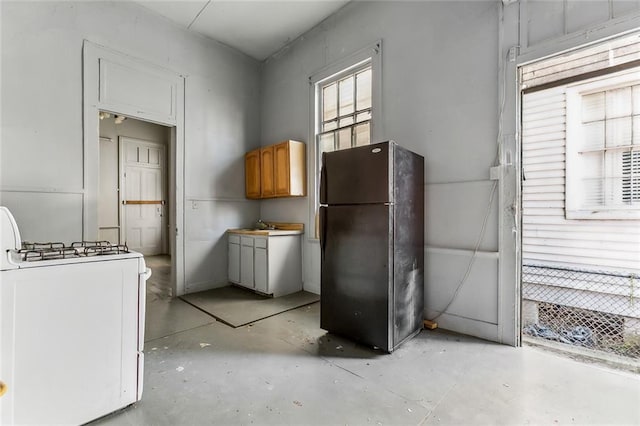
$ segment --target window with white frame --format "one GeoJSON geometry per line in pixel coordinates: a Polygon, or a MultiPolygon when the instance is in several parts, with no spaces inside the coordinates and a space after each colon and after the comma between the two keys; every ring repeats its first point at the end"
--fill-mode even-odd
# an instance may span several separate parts
{"type": "Polygon", "coordinates": [[[640,218],[640,70],[618,74],[585,83],[573,85],[567,88],[567,101],[566,206],[566,216],[570,219],[633,219],[640,218]]]}
{"type": "Polygon", "coordinates": [[[370,144],[373,139],[374,125],[379,113],[375,108],[379,101],[381,43],[378,42],[326,68],[310,78],[312,89],[312,112],[314,110],[312,134],[315,141],[312,166],[314,168],[313,197],[310,207],[311,219],[316,220],[319,206],[318,195],[323,153],[370,144]]]}
{"type": "MultiPolygon", "coordinates": [[[[372,73],[371,64],[367,62],[354,70],[348,70],[326,81],[319,83],[317,92],[319,109],[317,143],[318,162],[320,162],[322,153],[370,144],[370,133],[372,114],[372,73]]],[[[318,163],[318,169],[322,164],[318,163]]]]}

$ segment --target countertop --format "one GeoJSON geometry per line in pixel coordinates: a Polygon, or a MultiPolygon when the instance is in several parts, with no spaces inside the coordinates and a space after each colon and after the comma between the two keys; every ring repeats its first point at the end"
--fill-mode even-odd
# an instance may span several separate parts
{"type": "Polygon", "coordinates": [[[238,229],[228,229],[227,232],[234,234],[254,235],[263,236],[279,236],[296,235],[300,235],[305,232],[302,230],[284,230],[280,229],[270,230],[261,230],[255,229],[242,228],[238,229]]]}

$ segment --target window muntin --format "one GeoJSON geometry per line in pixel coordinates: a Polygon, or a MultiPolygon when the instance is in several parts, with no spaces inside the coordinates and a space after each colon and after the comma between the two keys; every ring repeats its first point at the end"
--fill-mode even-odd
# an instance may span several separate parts
{"type": "Polygon", "coordinates": [[[575,219],[624,219],[635,217],[640,211],[640,75],[637,71],[620,76],[610,77],[594,82],[580,84],[568,87],[567,94],[567,217],[575,219]]]}

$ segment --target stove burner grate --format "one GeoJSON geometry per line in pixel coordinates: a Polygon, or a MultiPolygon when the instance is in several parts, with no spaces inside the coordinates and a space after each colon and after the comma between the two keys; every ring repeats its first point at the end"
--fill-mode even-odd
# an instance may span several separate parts
{"type": "Polygon", "coordinates": [[[22,249],[17,251],[22,261],[29,261],[27,262],[37,261],[95,256],[129,253],[127,245],[113,244],[107,241],[82,241],[80,242],[74,242],[69,246],[59,242],[49,242],[45,243],[33,242],[23,242],[22,249]]]}

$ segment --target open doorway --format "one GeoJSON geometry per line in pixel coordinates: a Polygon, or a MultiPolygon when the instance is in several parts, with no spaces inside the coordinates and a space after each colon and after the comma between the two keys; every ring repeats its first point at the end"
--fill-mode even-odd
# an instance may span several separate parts
{"type": "Polygon", "coordinates": [[[522,310],[523,338],[565,349],[609,359],[611,355],[640,360],[640,304],[637,300],[640,274],[640,60],[640,44],[638,33],[615,38],[524,65],[520,68],[522,128],[522,310]]]}
{"type": "Polygon", "coordinates": [[[165,206],[166,218],[169,224],[168,243],[171,264],[169,281],[172,296],[179,296],[185,293],[184,254],[184,92],[185,77],[175,72],[127,54],[121,53],[85,40],[83,44],[83,124],[84,161],[83,174],[85,194],[83,198],[83,237],[87,239],[98,239],[98,205],[100,157],[100,111],[129,118],[122,122],[135,118],[146,122],[168,126],[169,142],[166,147],[168,170],[168,202],[165,206]]]}
{"type": "Polygon", "coordinates": [[[100,159],[98,202],[98,239],[116,244],[126,244],[129,249],[142,253],[148,266],[152,268],[155,278],[148,283],[149,296],[157,296],[163,298],[172,296],[171,278],[171,247],[169,243],[169,226],[170,220],[168,172],[167,166],[170,162],[168,156],[172,129],[169,127],[104,111],[99,111],[100,159]]]}

